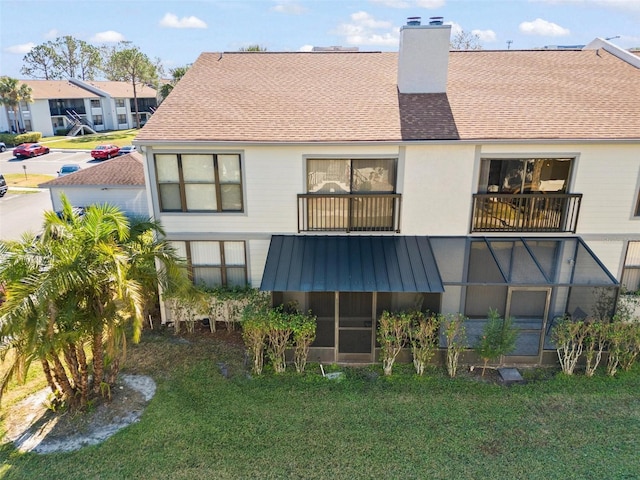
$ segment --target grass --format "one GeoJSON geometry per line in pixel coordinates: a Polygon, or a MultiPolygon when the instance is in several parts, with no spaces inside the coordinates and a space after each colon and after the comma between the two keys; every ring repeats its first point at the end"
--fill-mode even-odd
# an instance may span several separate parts
{"type": "MultiPolygon", "coordinates": [[[[23,173],[12,173],[8,174],[3,174],[9,188],[16,187],[38,187],[39,184],[46,182],[56,177],[53,175],[39,174],[27,173],[26,175],[23,173]]],[[[13,193],[19,192],[18,190],[13,193]]]]}
{"type": "Polygon", "coordinates": [[[380,366],[346,370],[341,380],[330,381],[321,377],[315,364],[303,377],[293,373],[247,378],[242,367],[242,350],[211,339],[190,338],[191,344],[176,343],[171,335],[146,332],[140,345],[131,346],[125,372],[153,375],[159,388],[139,423],[126,428],[102,444],[66,454],[21,454],[8,445],[0,446],[0,478],[102,478],[204,479],[271,478],[479,478],[508,479],[589,478],[628,479],[640,477],[640,457],[636,449],[640,432],[640,368],[636,368],[615,378],[532,374],[532,382],[507,388],[464,377],[452,380],[435,368],[424,377],[414,377],[409,366],[397,366],[392,377],[382,377],[380,366]],[[231,379],[222,377],[216,363],[225,362],[231,367],[231,379]]]}
{"type": "Polygon", "coordinates": [[[99,144],[103,144],[108,143],[120,146],[130,145],[137,134],[138,129],[131,129],[127,130],[122,130],[114,131],[92,135],[87,135],[70,138],[68,137],[50,137],[42,139],[40,143],[56,149],[83,149],[90,150],[99,144]]]}

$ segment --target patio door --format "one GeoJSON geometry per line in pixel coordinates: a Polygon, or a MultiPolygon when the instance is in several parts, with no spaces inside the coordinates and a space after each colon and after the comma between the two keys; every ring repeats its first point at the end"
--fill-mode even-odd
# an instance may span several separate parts
{"type": "Polygon", "coordinates": [[[368,363],[373,361],[375,339],[374,303],[373,292],[339,292],[338,320],[336,333],[337,357],[338,362],[368,363]]]}
{"type": "Polygon", "coordinates": [[[527,287],[510,287],[508,290],[506,310],[506,315],[512,318],[513,324],[518,330],[518,334],[515,351],[502,359],[504,364],[537,364],[541,363],[549,306],[551,288],[527,287]]]}

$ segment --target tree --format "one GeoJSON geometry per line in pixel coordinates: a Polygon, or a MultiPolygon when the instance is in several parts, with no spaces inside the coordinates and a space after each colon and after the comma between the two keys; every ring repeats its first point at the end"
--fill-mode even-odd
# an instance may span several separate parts
{"type": "MultiPolygon", "coordinates": [[[[12,365],[1,384],[0,393],[5,389],[10,378],[25,375],[33,360],[41,363],[49,386],[57,400],[73,409],[84,409],[93,397],[109,396],[126,350],[128,331],[134,342],[139,340],[142,326],[145,298],[150,288],[157,289],[159,283],[171,289],[172,273],[181,271],[176,257],[166,242],[157,238],[163,233],[157,224],[147,221],[130,222],[119,208],[107,205],[94,205],[87,208],[84,215],[74,212],[68,200],[63,197],[63,209],[60,217],[54,212],[46,212],[43,233],[40,237],[27,236],[17,242],[0,242],[0,282],[4,283],[7,301],[0,307],[0,353],[4,356],[10,351],[14,352],[12,365]],[[162,268],[152,270],[156,260],[162,268]]],[[[177,275],[175,281],[180,282],[185,275],[177,275]]]]}
{"type": "Polygon", "coordinates": [[[54,43],[54,48],[56,52],[56,67],[61,72],[63,77],[70,78],[78,78],[84,80],[93,80],[100,66],[100,54],[98,49],[84,41],[76,39],[70,36],[65,36],[57,39],[54,43]]]}
{"type": "Polygon", "coordinates": [[[187,72],[191,65],[190,64],[182,67],[178,67],[169,70],[172,77],[169,83],[165,83],[160,89],[160,95],[163,101],[169,95],[175,86],[182,78],[187,72]]]}
{"type": "Polygon", "coordinates": [[[268,48],[258,45],[260,44],[255,44],[245,47],[241,47],[238,51],[245,52],[266,52],[268,48]]]}
{"type": "Polygon", "coordinates": [[[475,348],[476,352],[483,360],[483,365],[482,376],[484,376],[485,370],[489,361],[499,358],[500,356],[509,354],[515,349],[518,333],[518,329],[512,325],[512,320],[509,316],[503,319],[496,309],[490,309],[488,315],[488,320],[486,324],[475,348]]]}
{"type": "Polygon", "coordinates": [[[450,45],[451,50],[482,50],[483,48],[481,44],[479,35],[469,32],[462,30],[453,35],[450,45]]]}
{"type": "Polygon", "coordinates": [[[25,76],[38,79],[50,80],[59,79],[59,73],[56,67],[56,53],[52,42],[48,42],[32,48],[30,52],[23,57],[23,66],[20,71],[25,76]]]}
{"type": "Polygon", "coordinates": [[[23,59],[24,64],[20,73],[35,78],[53,79],[72,78],[78,78],[84,80],[93,80],[100,70],[101,61],[100,50],[96,47],[82,40],[77,39],[71,36],[62,36],[52,42],[50,41],[34,47],[23,59]]]}
{"type": "Polygon", "coordinates": [[[153,84],[157,81],[157,68],[151,60],[135,46],[131,46],[130,42],[122,42],[109,53],[104,69],[108,79],[116,81],[126,81],[132,83],[134,97],[135,115],[137,128],[140,128],[140,122],[136,85],[153,84]]]}
{"type": "Polygon", "coordinates": [[[14,127],[16,132],[20,132],[20,126],[18,120],[18,113],[20,102],[24,102],[31,103],[32,99],[31,95],[32,91],[30,87],[24,83],[20,84],[19,80],[6,76],[2,76],[0,79],[0,104],[5,105],[7,110],[12,109],[14,116],[14,127]]]}

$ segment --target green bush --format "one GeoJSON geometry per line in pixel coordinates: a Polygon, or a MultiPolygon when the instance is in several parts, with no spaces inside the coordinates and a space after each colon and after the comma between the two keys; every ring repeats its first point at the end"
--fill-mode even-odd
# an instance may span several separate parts
{"type": "Polygon", "coordinates": [[[15,142],[16,134],[2,133],[0,135],[0,142],[4,143],[8,147],[13,147],[17,145],[16,140],[15,142]]]}
{"type": "Polygon", "coordinates": [[[584,350],[586,359],[585,374],[589,377],[593,376],[600,362],[608,340],[609,324],[599,321],[585,324],[586,334],[584,340],[584,350]]]}
{"type": "Polygon", "coordinates": [[[242,337],[248,352],[252,359],[252,370],[254,374],[259,375],[262,373],[264,362],[264,352],[267,333],[268,329],[267,314],[267,309],[263,308],[257,308],[254,306],[248,306],[243,313],[242,328],[242,337]]]}
{"type": "Polygon", "coordinates": [[[42,132],[28,132],[21,134],[15,135],[14,144],[17,145],[24,143],[35,143],[39,142],[42,137],[42,132]]]}
{"type": "Polygon", "coordinates": [[[464,324],[466,318],[461,314],[451,314],[439,315],[440,323],[443,327],[444,334],[447,344],[446,361],[447,371],[450,377],[455,377],[457,372],[459,357],[460,353],[465,349],[467,341],[466,332],[466,328],[464,324]]]}
{"type": "Polygon", "coordinates": [[[515,349],[518,333],[518,329],[513,327],[511,317],[502,318],[496,309],[490,309],[488,315],[488,320],[484,327],[483,332],[475,348],[478,355],[482,358],[483,362],[482,377],[484,375],[488,362],[510,353],[515,349]]]}
{"type": "Polygon", "coordinates": [[[414,367],[418,375],[423,375],[426,366],[434,355],[438,345],[439,327],[440,316],[432,315],[428,316],[422,312],[413,312],[411,325],[408,330],[408,335],[412,353],[414,367]]]}
{"type": "Polygon", "coordinates": [[[60,128],[55,130],[55,135],[58,136],[66,136],[69,131],[69,129],[64,128],[60,128]]]}
{"type": "Polygon", "coordinates": [[[584,346],[584,341],[587,334],[587,330],[583,321],[572,321],[570,317],[565,316],[552,328],[552,341],[556,347],[557,353],[561,368],[563,373],[569,375],[573,374],[579,358],[581,356],[584,346]]]}
{"type": "Polygon", "coordinates": [[[394,362],[407,341],[408,334],[408,330],[412,320],[412,314],[407,312],[393,313],[384,311],[378,322],[378,341],[380,345],[384,374],[391,375],[394,362]]]}
{"type": "Polygon", "coordinates": [[[308,314],[298,313],[289,314],[290,321],[292,325],[292,329],[294,353],[294,364],[298,373],[303,373],[305,369],[307,361],[310,346],[316,338],[317,318],[309,312],[308,314]]]}

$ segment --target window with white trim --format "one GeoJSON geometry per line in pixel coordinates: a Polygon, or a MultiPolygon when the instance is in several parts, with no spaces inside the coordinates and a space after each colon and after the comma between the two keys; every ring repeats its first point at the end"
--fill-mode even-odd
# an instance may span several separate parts
{"type": "Polygon", "coordinates": [[[622,278],[621,282],[627,292],[635,292],[640,291],[640,241],[630,241],[628,244],[626,256],[622,274],[622,278]]]}
{"type": "Polygon", "coordinates": [[[244,241],[172,241],[171,243],[179,256],[186,259],[190,276],[194,284],[213,288],[217,286],[242,287],[247,286],[246,249],[244,241]]]}
{"type": "Polygon", "coordinates": [[[243,203],[240,154],[155,154],[155,160],[157,181],[160,204],[160,210],[164,212],[243,212],[243,203]]]}

